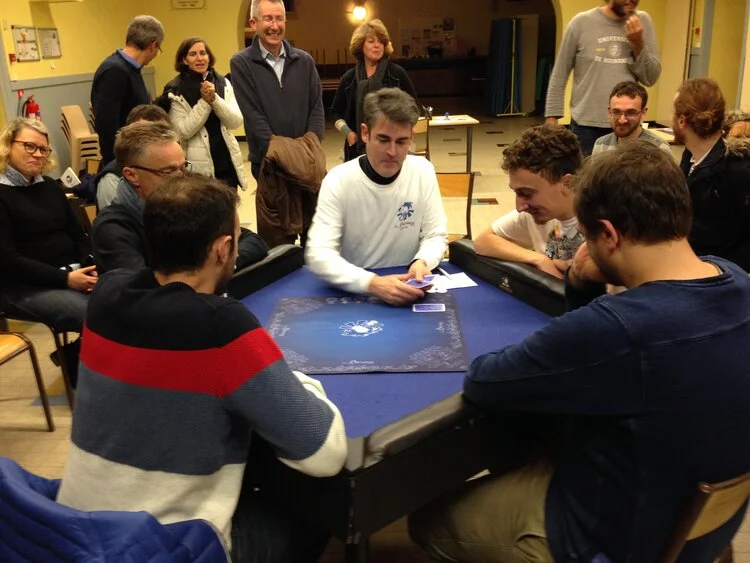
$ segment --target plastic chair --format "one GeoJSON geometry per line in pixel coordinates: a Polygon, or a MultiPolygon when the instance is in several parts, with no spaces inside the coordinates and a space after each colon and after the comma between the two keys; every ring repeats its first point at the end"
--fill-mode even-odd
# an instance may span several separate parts
{"type": "MultiPolygon", "coordinates": [[[[677,559],[688,541],[698,538],[714,531],[729,521],[745,503],[750,496],[750,471],[741,476],[730,480],[715,484],[699,483],[698,488],[693,498],[687,507],[679,524],[661,560],[662,563],[674,563],[677,559]]],[[[721,563],[731,562],[733,557],[731,544],[726,547],[718,560],[721,563]]]]}
{"type": "Polygon", "coordinates": [[[55,426],[52,417],[48,398],[42,377],[35,349],[31,341],[24,335],[19,333],[2,331],[0,334],[0,365],[4,364],[25,352],[29,354],[41,401],[47,423],[48,431],[53,433],[55,426]]]}
{"type": "Polygon", "coordinates": [[[70,148],[71,168],[77,173],[81,170],[83,161],[92,158],[100,158],[99,138],[97,134],[93,132],[89,129],[89,124],[80,106],[77,105],[61,106],[62,118],[61,127],[69,143],[70,148]]]}
{"type": "Polygon", "coordinates": [[[467,238],[471,239],[471,214],[473,194],[474,172],[460,172],[458,173],[438,173],[436,174],[441,195],[444,200],[444,204],[452,205],[458,198],[461,203],[465,202],[465,234],[448,234],[449,242],[463,238],[467,238]]]}

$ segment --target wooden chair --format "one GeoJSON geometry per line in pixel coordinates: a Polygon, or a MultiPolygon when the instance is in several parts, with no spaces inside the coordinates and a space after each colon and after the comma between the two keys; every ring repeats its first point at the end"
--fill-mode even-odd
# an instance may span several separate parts
{"type": "Polygon", "coordinates": [[[424,117],[420,117],[413,129],[413,132],[415,136],[413,155],[422,156],[430,160],[429,136],[429,120],[424,117]]]}
{"type": "MultiPolygon", "coordinates": [[[[662,563],[674,563],[689,540],[695,539],[714,531],[730,520],[750,496],[750,471],[741,476],[731,480],[716,484],[700,483],[694,497],[687,507],[679,524],[661,560],[662,563]]],[[[718,561],[722,563],[732,562],[732,549],[730,543],[721,555],[718,561]]]]}
{"type": "MultiPolygon", "coordinates": [[[[65,362],[61,362],[60,366],[63,377],[67,400],[72,411],[74,405],[75,393],[72,386],[71,375],[68,371],[65,362]]],[[[16,320],[26,322],[37,323],[42,322],[37,319],[14,313],[10,314],[4,311],[0,311],[0,331],[7,331],[7,320],[16,320]]],[[[62,348],[69,343],[69,334],[64,331],[59,331],[48,325],[44,325],[51,331],[55,344],[57,355],[63,355],[62,348]]],[[[43,396],[43,404],[46,399],[46,392],[43,396]]],[[[34,352],[34,359],[36,357],[34,352]]]]}
{"type": "Polygon", "coordinates": [[[55,428],[45,387],[34,347],[30,340],[24,335],[19,333],[2,331],[0,334],[0,365],[4,364],[23,353],[28,352],[31,360],[32,366],[44,412],[47,423],[48,431],[53,432],[55,428]]]}
{"type": "Polygon", "coordinates": [[[471,239],[471,210],[473,194],[474,172],[461,172],[459,173],[436,173],[440,191],[445,204],[449,206],[458,198],[465,206],[465,234],[448,234],[449,242],[463,238],[467,238],[471,239]]]}

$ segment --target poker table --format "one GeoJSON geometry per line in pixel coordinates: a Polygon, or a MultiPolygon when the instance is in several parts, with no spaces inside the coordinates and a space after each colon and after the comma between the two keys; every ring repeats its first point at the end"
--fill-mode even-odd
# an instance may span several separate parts
{"type": "MultiPolygon", "coordinates": [[[[288,467],[260,447],[252,446],[250,463],[254,478],[285,507],[310,519],[346,543],[346,561],[367,561],[369,535],[446,492],[489,466],[493,459],[491,426],[484,416],[461,397],[464,372],[369,373],[316,375],[323,385],[328,396],[340,409],[345,423],[349,450],[345,468],[336,476],[328,478],[310,477],[288,467]]],[[[547,323],[549,316],[563,310],[562,283],[538,271],[475,256],[471,240],[451,243],[451,262],[441,265],[449,273],[464,271],[477,283],[477,287],[450,290],[456,306],[469,361],[484,353],[517,343],[547,323]]],[[[294,297],[339,297],[347,294],[328,286],[303,266],[243,298],[243,302],[264,325],[269,322],[280,299],[294,297]]],[[[404,272],[404,267],[377,271],[382,274],[404,272]]]]}

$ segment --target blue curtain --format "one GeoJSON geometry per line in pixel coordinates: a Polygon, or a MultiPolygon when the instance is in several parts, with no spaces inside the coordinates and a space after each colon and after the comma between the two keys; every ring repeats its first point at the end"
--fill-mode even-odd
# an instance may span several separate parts
{"type": "Polygon", "coordinates": [[[498,115],[516,113],[520,113],[521,95],[521,24],[519,19],[492,20],[491,26],[490,47],[487,72],[488,86],[485,97],[485,106],[489,115],[498,115]],[[514,36],[513,31],[515,21],[515,81],[511,79],[514,51],[514,36]],[[511,101],[511,86],[513,82],[513,98],[511,101]]]}

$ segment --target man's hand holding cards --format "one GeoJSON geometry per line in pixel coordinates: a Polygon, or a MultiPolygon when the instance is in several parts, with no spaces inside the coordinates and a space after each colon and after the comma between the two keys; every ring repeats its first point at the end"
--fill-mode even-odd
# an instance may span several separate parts
{"type": "Polygon", "coordinates": [[[423,276],[423,281],[419,281],[415,278],[411,278],[404,282],[408,286],[420,289],[428,287],[433,284],[433,280],[438,276],[433,274],[423,276]]]}

